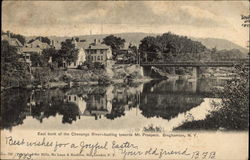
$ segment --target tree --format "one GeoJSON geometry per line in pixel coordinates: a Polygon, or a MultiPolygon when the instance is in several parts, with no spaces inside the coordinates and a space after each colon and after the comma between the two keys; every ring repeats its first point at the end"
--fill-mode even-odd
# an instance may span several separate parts
{"type": "Polygon", "coordinates": [[[137,56],[137,47],[134,45],[130,44],[128,48],[128,51],[125,51],[125,52],[123,56],[127,62],[132,63],[136,62],[137,56]]]}
{"type": "Polygon", "coordinates": [[[140,55],[143,60],[144,61],[148,61],[148,59],[158,59],[158,54],[157,54],[160,50],[159,46],[157,44],[156,38],[151,36],[147,36],[149,37],[145,37],[142,41],[141,39],[141,43],[139,47],[139,52],[140,50],[141,55],[140,55]]]}
{"type": "Polygon", "coordinates": [[[23,45],[24,45],[26,41],[24,36],[20,35],[21,34],[17,34],[11,33],[11,38],[15,38],[19,40],[22,44],[23,45]]]}
{"type": "Polygon", "coordinates": [[[17,48],[14,47],[9,45],[8,41],[3,40],[2,42],[1,40],[1,62],[6,63],[17,62],[18,59],[17,48]]]}
{"type": "Polygon", "coordinates": [[[51,59],[49,58],[52,57],[52,61],[57,61],[57,60],[59,57],[58,51],[56,49],[52,48],[46,48],[48,49],[44,49],[42,52],[42,56],[43,54],[44,56],[47,60],[51,59]]]}
{"type": "Polygon", "coordinates": [[[169,32],[167,33],[162,34],[164,35],[154,37],[150,36],[146,37],[145,38],[141,40],[141,43],[139,47],[139,50],[141,54],[141,58],[153,61],[154,60],[165,60],[169,61],[180,60],[189,54],[197,59],[199,58],[198,54],[206,50],[206,47],[199,42],[193,41],[183,36],[179,36],[169,32]]]}
{"type": "Polygon", "coordinates": [[[10,129],[15,126],[22,124],[24,119],[26,118],[25,111],[25,110],[27,107],[27,103],[28,103],[30,98],[31,92],[30,90],[22,90],[10,89],[3,92],[1,92],[1,124],[0,128],[2,129],[3,128],[10,129]]]}
{"type": "Polygon", "coordinates": [[[60,59],[66,61],[67,63],[71,63],[76,61],[78,57],[78,53],[79,51],[75,46],[70,39],[65,40],[67,41],[61,43],[61,48],[58,52],[58,55],[60,59]]]}
{"type": "Polygon", "coordinates": [[[1,35],[6,34],[10,35],[11,38],[15,38],[19,40],[22,44],[23,46],[25,44],[26,40],[24,36],[19,34],[12,33],[9,31],[5,32],[3,31],[2,30],[1,35]]]}
{"type": "Polygon", "coordinates": [[[10,44],[6,41],[2,41],[1,44],[1,86],[6,87],[23,87],[28,84],[29,84],[31,79],[30,78],[31,76],[29,70],[29,66],[23,61],[19,61],[19,55],[17,54],[17,50],[15,47],[8,45],[10,44]]]}
{"type": "Polygon", "coordinates": [[[33,66],[37,66],[44,67],[48,66],[48,62],[49,58],[42,54],[43,55],[41,55],[37,53],[32,53],[30,59],[31,57],[32,65],[33,66]]]}
{"type": "Polygon", "coordinates": [[[117,37],[113,35],[110,35],[104,38],[102,43],[107,45],[111,47],[113,56],[116,56],[117,55],[117,51],[118,51],[122,48],[123,48],[125,43],[125,39],[123,39],[119,37],[117,37]]]}
{"type": "Polygon", "coordinates": [[[228,81],[228,82],[224,87],[223,91],[218,91],[217,93],[221,98],[222,96],[222,103],[220,104],[216,104],[217,111],[213,111],[209,117],[207,118],[210,118],[218,123],[218,126],[228,129],[242,129],[244,130],[249,128],[249,121],[248,123],[249,117],[249,68],[244,65],[240,65],[235,67],[235,72],[238,76],[234,78],[228,81]]]}

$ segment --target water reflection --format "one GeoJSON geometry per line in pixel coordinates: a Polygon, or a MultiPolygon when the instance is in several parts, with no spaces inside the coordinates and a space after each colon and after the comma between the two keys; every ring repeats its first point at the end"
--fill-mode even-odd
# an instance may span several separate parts
{"type": "MultiPolygon", "coordinates": [[[[67,90],[56,89],[41,91],[33,91],[17,89],[9,90],[5,92],[1,93],[1,128],[10,130],[16,126],[23,126],[24,122],[27,117],[32,117],[33,121],[38,120],[42,125],[45,119],[51,119],[58,120],[59,117],[62,124],[73,124],[79,121],[83,123],[85,122],[80,121],[86,117],[93,117],[92,123],[102,122],[103,119],[115,121],[124,117],[129,119],[130,113],[136,111],[136,116],[130,121],[136,121],[136,117],[145,119],[158,118],[168,121],[177,117],[182,113],[184,113],[201,104],[206,97],[214,97],[211,93],[211,87],[221,85],[225,82],[213,80],[194,81],[174,80],[165,80],[163,81],[152,81],[148,83],[131,86],[121,85],[111,85],[107,87],[101,86],[87,86],[74,88],[67,90]]],[[[127,124],[117,124],[122,126],[127,124]]]]}

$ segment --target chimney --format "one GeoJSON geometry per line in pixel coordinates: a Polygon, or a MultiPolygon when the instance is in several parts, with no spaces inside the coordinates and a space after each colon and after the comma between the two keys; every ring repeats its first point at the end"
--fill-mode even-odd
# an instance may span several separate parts
{"type": "Polygon", "coordinates": [[[96,46],[97,42],[97,41],[98,40],[94,39],[94,43],[96,46]]]}
{"type": "Polygon", "coordinates": [[[51,40],[51,46],[54,46],[54,40],[51,40]]]}
{"type": "Polygon", "coordinates": [[[8,37],[11,38],[11,36],[10,31],[7,31],[8,37]]]}

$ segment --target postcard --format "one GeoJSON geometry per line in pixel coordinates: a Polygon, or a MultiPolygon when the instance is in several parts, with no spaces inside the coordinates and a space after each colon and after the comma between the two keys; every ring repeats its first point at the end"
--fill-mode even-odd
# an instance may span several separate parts
{"type": "Polygon", "coordinates": [[[210,160],[214,159],[221,160],[248,160],[249,106],[249,26],[250,22],[249,1],[240,1],[2,1],[1,62],[1,114],[0,118],[1,148],[0,159],[7,160],[102,160],[133,160],[138,159],[161,160],[210,160]]]}

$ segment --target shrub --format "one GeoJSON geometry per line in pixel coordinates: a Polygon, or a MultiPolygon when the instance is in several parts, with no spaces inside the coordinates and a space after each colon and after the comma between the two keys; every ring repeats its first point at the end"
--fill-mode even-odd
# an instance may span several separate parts
{"type": "Polygon", "coordinates": [[[104,69],[104,65],[102,63],[98,62],[94,62],[94,68],[97,69],[104,69]]]}
{"type": "Polygon", "coordinates": [[[227,129],[248,129],[249,125],[248,118],[249,120],[249,68],[245,66],[241,65],[243,66],[237,66],[236,69],[237,77],[234,78],[228,81],[226,85],[224,87],[223,91],[216,93],[220,95],[222,98],[222,104],[220,105],[215,105],[215,107],[219,109],[217,112],[212,112],[210,116],[211,117],[217,118],[219,121],[219,126],[220,126],[227,129]]]}

